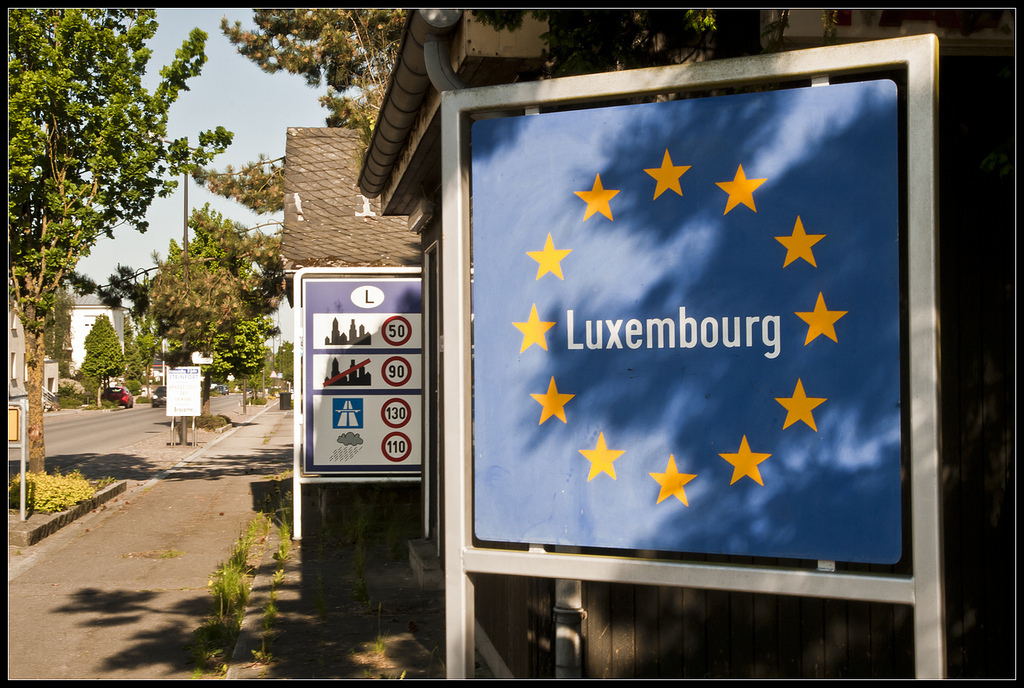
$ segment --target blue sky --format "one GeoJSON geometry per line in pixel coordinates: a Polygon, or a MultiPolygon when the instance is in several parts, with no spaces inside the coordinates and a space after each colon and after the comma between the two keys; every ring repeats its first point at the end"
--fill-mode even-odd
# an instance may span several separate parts
{"type": "MultiPolygon", "coordinates": [[[[192,29],[198,27],[208,34],[206,50],[208,60],[200,77],[189,82],[190,91],[184,93],[171,109],[168,126],[170,137],[188,136],[194,142],[200,131],[223,126],[235,134],[233,144],[212,163],[219,170],[230,164],[236,167],[257,159],[261,153],[273,159],[284,154],[287,127],[323,127],[325,113],[317,99],[327,91],[325,87],[315,89],[307,86],[303,78],[284,73],[267,74],[237,52],[220,30],[220,19],[226,16],[230,22],[241,21],[243,26],[252,26],[252,10],[247,8],[209,9],[158,9],[159,30],[150,45],[153,53],[150,63],[152,77],[146,84],[151,90],[157,82],[156,72],[172,60],[174,53],[192,29]]],[[[171,239],[181,242],[184,220],[184,194],[180,187],[172,196],[154,201],[148,214],[150,229],[143,235],[127,227],[116,230],[114,239],[100,239],[89,257],[80,261],[78,270],[101,284],[122,264],[138,269],[152,267],[154,250],[165,257],[171,239]]],[[[190,209],[208,203],[223,215],[250,226],[281,219],[281,215],[258,217],[239,204],[215,196],[192,182],[187,193],[190,209]]],[[[287,306],[277,316],[284,339],[293,341],[292,315],[287,306]]]]}

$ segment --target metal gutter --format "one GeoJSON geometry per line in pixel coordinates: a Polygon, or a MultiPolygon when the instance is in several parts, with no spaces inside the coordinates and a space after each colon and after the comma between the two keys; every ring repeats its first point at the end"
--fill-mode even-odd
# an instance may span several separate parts
{"type": "MultiPolygon", "coordinates": [[[[425,45],[433,37],[444,38],[457,26],[462,17],[462,10],[441,9],[413,10],[409,16],[398,59],[385,96],[358,181],[359,190],[367,197],[376,198],[382,192],[417,117],[419,109],[431,87],[431,71],[436,71],[435,66],[428,67],[425,45]]],[[[435,56],[440,54],[435,48],[430,51],[435,56]]],[[[447,72],[451,72],[449,63],[447,72]]]]}

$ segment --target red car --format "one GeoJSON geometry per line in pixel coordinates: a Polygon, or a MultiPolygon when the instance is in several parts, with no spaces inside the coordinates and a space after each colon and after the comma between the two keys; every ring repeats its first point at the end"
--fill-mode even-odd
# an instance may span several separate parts
{"type": "Polygon", "coordinates": [[[122,386],[108,386],[101,395],[101,400],[110,401],[117,403],[125,408],[133,408],[134,404],[134,400],[133,396],[127,388],[122,386]]]}

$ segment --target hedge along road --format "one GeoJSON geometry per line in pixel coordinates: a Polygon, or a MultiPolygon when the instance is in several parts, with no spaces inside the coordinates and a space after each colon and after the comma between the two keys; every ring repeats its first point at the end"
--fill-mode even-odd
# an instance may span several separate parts
{"type": "MultiPolygon", "coordinates": [[[[70,470],[77,464],[97,456],[115,453],[138,442],[161,434],[169,436],[170,422],[164,407],[152,408],[147,404],[136,404],[134,408],[105,411],[80,411],[49,413],[44,416],[44,428],[48,472],[52,465],[59,466],[64,470],[70,470]]],[[[211,397],[211,413],[224,413],[237,407],[240,401],[240,394],[211,397]]],[[[9,470],[20,471],[19,457],[14,452],[9,452],[9,470]]]]}

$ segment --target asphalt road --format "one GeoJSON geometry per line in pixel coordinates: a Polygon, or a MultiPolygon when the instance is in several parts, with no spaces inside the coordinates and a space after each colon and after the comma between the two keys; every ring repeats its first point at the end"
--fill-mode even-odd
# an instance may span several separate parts
{"type": "MultiPolygon", "coordinates": [[[[98,455],[111,454],[157,434],[170,435],[170,420],[167,416],[165,407],[153,408],[148,404],[137,404],[134,408],[105,411],[94,411],[49,413],[44,416],[44,429],[47,461],[65,468],[98,455]]],[[[240,403],[240,394],[211,397],[211,413],[219,413],[234,408],[240,403]]],[[[9,472],[19,470],[20,460],[16,451],[9,451],[9,472]]]]}

